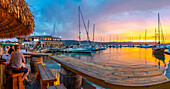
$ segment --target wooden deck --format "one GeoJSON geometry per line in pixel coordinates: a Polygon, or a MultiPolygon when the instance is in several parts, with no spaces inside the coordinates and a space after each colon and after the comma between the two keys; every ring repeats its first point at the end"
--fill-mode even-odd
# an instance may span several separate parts
{"type": "MultiPolygon", "coordinates": [[[[29,80],[31,80],[31,85],[30,86],[26,85],[25,88],[26,89],[41,89],[40,85],[40,81],[38,80],[36,80],[37,75],[32,73],[30,73],[29,76],[29,80]]],[[[25,86],[25,83],[24,84],[25,86]]]]}
{"type": "Polygon", "coordinates": [[[120,67],[110,66],[100,65],[92,63],[87,62],[82,60],[77,59],[63,55],[59,55],[55,56],[51,56],[52,59],[57,62],[61,64],[61,66],[62,66],[70,70],[75,73],[84,77],[88,80],[102,86],[109,88],[117,88],[121,89],[122,88],[127,89],[131,88],[130,89],[134,88],[141,89],[145,88],[150,89],[170,89],[170,83],[168,78],[156,67],[150,67],[134,68],[130,68],[120,67]]]}

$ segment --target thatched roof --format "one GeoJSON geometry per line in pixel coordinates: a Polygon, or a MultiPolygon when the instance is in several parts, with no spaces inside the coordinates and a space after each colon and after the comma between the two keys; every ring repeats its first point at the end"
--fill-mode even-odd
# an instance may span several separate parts
{"type": "Polygon", "coordinates": [[[13,38],[17,36],[30,35],[34,30],[34,21],[32,13],[31,14],[29,7],[28,9],[28,5],[25,0],[0,0],[0,38],[13,38]]]}

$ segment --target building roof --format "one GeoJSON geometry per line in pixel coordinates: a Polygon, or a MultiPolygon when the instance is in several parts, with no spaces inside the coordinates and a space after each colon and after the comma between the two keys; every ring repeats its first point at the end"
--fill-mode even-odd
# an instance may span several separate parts
{"type": "MultiPolygon", "coordinates": [[[[30,38],[35,38],[44,37],[57,38],[59,39],[59,37],[52,37],[52,35],[38,35],[34,36],[27,36],[30,38]]],[[[28,38],[24,36],[22,37],[21,38],[28,38]]],[[[21,37],[18,37],[16,38],[20,38],[21,37]]]]}

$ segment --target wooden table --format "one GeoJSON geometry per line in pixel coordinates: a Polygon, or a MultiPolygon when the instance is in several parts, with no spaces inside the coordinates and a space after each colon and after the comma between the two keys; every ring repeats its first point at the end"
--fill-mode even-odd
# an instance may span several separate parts
{"type": "Polygon", "coordinates": [[[31,71],[32,73],[36,73],[38,71],[37,68],[38,68],[37,64],[42,64],[43,62],[43,56],[50,56],[53,54],[51,53],[38,53],[26,52],[22,52],[23,54],[29,56],[27,55],[31,55],[30,65],[31,67],[31,71]]]}
{"type": "Polygon", "coordinates": [[[70,57],[63,55],[58,55],[56,56],[50,56],[53,60],[61,64],[61,66],[77,74],[82,76],[88,80],[99,85],[109,88],[120,89],[160,89],[170,89],[170,85],[169,87],[170,82],[168,78],[156,67],[145,67],[135,68],[125,67],[109,66],[96,64],[70,57]]]}

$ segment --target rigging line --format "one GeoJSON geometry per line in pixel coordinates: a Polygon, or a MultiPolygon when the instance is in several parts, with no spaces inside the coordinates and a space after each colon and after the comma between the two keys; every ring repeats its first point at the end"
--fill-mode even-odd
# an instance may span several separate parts
{"type": "Polygon", "coordinates": [[[163,43],[165,42],[163,33],[163,29],[161,23],[160,24],[161,32],[163,43]]]}
{"type": "Polygon", "coordinates": [[[90,41],[90,40],[86,26],[83,16],[81,9],[80,12],[84,26],[85,30],[87,34],[87,38],[90,44],[91,44],[90,41]]]}

